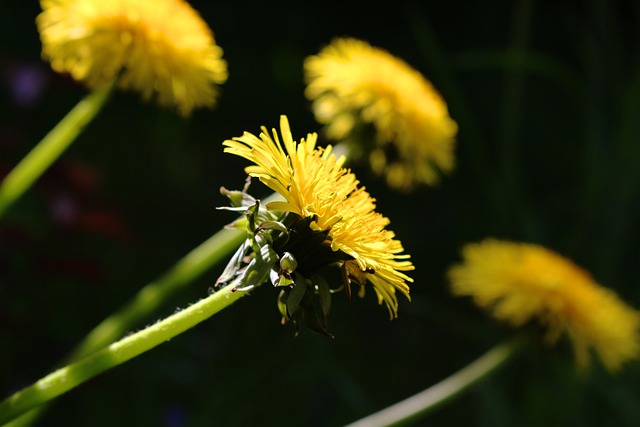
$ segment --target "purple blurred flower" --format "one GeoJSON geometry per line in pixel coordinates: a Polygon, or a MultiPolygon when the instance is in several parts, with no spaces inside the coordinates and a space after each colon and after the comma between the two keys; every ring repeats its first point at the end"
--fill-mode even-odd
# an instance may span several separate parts
{"type": "Polygon", "coordinates": [[[49,84],[49,75],[45,69],[40,65],[35,64],[13,63],[7,67],[6,72],[9,90],[16,104],[21,107],[26,108],[31,108],[37,103],[44,89],[49,84]]]}

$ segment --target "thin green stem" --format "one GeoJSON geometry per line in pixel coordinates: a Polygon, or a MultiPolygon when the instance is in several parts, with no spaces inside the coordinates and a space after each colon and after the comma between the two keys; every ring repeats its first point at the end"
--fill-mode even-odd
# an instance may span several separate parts
{"type": "Polygon", "coordinates": [[[73,108],[19,163],[5,178],[0,185],[0,219],[15,201],[19,199],[22,195],[71,144],[81,132],[100,110],[107,100],[115,85],[114,81],[90,93],[73,108]]]}
{"type": "Polygon", "coordinates": [[[136,333],[126,337],[87,357],[57,370],[0,403],[0,425],[4,424],[29,410],[50,400],[72,389],[103,372],[119,365],[149,350],[191,328],[232,304],[249,291],[234,290],[236,285],[235,281],[217,292],[183,310],[176,313],[159,322],[136,333]]]}
{"type": "Polygon", "coordinates": [[[388,427],[405,425],[427,415],[460,395],[505,364],[516,352],[521,345],[521,341],[511,341],[497,345],[482,356],[464,368],[440,382],[417,394],[375,413],[346,426],[348,427],[388,427]]]}

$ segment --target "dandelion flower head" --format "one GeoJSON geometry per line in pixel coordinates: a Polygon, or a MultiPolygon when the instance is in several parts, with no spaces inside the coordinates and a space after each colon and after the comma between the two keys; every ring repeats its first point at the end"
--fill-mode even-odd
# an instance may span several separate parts
{"type": "Polygon", "coordinates": [[[242,157],[252,162],[246,169],[248,175],[259,178],[261,182],[282,196],[285,200],[270,203],[266,206],[270,211],[296,214],[299,218],[312,219],[309,226],[312,230],[326,232],[326,244],[332,251],[347,254],[341,266],[347,279],[360,286],[360,296],[364,295],[365,283],[372,284],[380,304],[385,301],[391,317],[396,317],[398,308],[397,291],[409,298],[409,287],[406,282],[413,282],[404,272],[414,269],[400,242],[396,240],[393,232],[386,229],[390,220],[375,211],[375,200],[360,186],[353,173],[342,167],[345,158],[335,156],[330,145],[325,148],[316,147],[317,134],[309,134],[298,143],[294,142],[286,116],[281,116],[280,125],[281,140],[275,128],[271,133],[263,126],[259,137],[247,132],[240,136],[224,142],[225,151],[242,157]]]}
{"type": "Polygon", "coordinates": [[[640,313],[628,306],[613,292],[597,284],[588,273],[565,258],[539,245],[488,239],[480,243],[466,245],[463,249],[463,262],[452,267],[448,273],[453,293],[459,296],[470,296],[479,306],[488,310],[496,318],[517,327],[536,319],[546,330],[546,338],[552,343],[565,333],[572,342],[578,366],[583,367],[589,365],[591,349],[595,352],[606,368],[611,372],[619,370],[625,363],[637,358],[640,354],[640,313]]]}
{"type": "Polygon", "coordinates": [[[212,31],[198,13],[182,0],[41,0],[42,12],[36,19],[43,47],[42,54],[56,72],[68,73],[75,79],[84,83],[91,88],[103,85],[117,77],[120,88],[139,92],[145,100],[155,99],[161,106],[174,106],[182,115],[188,115],[194,108],[214,106],[219,90],[218,86],[226,81],[228,75],[226,63],[222,58],[222,50],[215,42],[212,31]]]}
{"type": "Polygon", "coordinates": [[[371,168],[377,174],[385,176],[390,187],[401,190],[408,191],[419,185],[432,185],[438,182],[441,174],[451,172],[454,167],[454,150],[457,125],[449,115],[446,103],[428,80],[404,61],[379,48],[372,46],[364,41],[352,38],[336,38],[316,55],[310,56],[305,60],[304,67],[307,85],[305,94],[312,102],[312,109],[318,122],[324,124],[327,137],[339,141],[348,141],[359,145],[356,154],[367,153],[371,168]],[[369,130],[372,126],[373,135],[369,130]]]}

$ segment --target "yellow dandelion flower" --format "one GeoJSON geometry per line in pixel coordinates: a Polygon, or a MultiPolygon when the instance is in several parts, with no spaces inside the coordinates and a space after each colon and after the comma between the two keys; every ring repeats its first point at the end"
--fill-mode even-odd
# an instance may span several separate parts
{"type": "Polygon", "coordinates": [[[450,118],[446,104],[428,80],[404,61],[379,48],[373,47],[364,41],[351,38],[336,38],[316,55],[308,57],[304,63],[305,77],[307,84],[305,94],[312,102],[312,108],[317,120],[324,125],[327,137],[340,141],[357,141],[361,145],[353,151],[368,153],[370,166],[374,172],[385,177],[391,187],[406,191],[423,184],[433,185],[438,182],[440,173],[448,173],[454,169],[454,149],[457,124],[450,118]],[[364,133],[370,125],[374,128],[375,136],[364,133]]]}
{"type": "Polygon", "coordinates": [[[273,202],[266,205],[269,210],[277,212],[291,212],[302,218],[313,219],[309,226],[315,231],[327,231],[327,243],[334,252],[340,251],[350,258],[342,263],[343,271],[350,280],[361,286],[361,296],[366,282],[371,283],[377,295],[379,303],[385,302],[392,318],[397,316],[398,303],[396,295],[397,290],[409,298],[409,288],[406,282],[412,282],[411,278],[401,272],[414,269],[400,242],[394,238],[394,233],[386,229],[390,220],[375,211],[375,200],[359,184],[353,173],[342,167],[345,157],[336,158],[331,146],[324,148],[316,147],[317,135],[313,133],[296,143],[292,136],[286,116],[281,116],[280,127],[282,143],[275,128],[271,136],[264,126],[259,137],[247,132],[243,136],[224,141],[225,151],[245,158],[255,164],[246,168],[246,173],[261,180],[264,184],[284,197],[284,201],[273,202]]]}
{"type": "Polygon", "coordinates": [[[593,349],[605,366],[611,372],[619,370],[623,364],[640,356],[640,314],[628,306],[613,292],[597,284],[588,273],[565,258],[541,246],[488,239],[480,243],[466,245],[463,249],[463,262],[452,267],[448,273],[453,293],[459,296],[471,296],[478,305],[490,311],[494,317],[515,326],[520,326],[534,319],[546,327],[548,342],[553,342],[565,333],[572,341],[578,365],[583,368],[589,364],[589,351],[593,349]]]}
{"type": "Polygon", "coordinates": [[[42,12],[36,19],[43,47],[42,53],[56,72],[65,73],[93,88],[103,85],[117,77],[120,88],[138,91],[145,100],[155,99],[161,106],[175,106],[181,114],[188,115],[194,108],[214,106],[219,91],[218,86],[227,80],[227,66],[222,57],[222,49],[215,43],[212,31],[197,13],[184,0],[41,0],[42,12]]]}

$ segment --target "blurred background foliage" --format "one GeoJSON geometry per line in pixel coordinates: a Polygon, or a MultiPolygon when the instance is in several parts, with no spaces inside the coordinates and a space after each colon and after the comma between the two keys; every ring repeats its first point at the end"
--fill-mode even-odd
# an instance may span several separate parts
{"type": "MultiPolygon", "coordinates": [[[[354,168],[416,264],[411,302],[401,301],[399,318],[390,322],[385,308],[377,306],[373,293],[347,303],[341,294],[335,299],[329,326],[335,340],[280,324],[275,291],[266,285],[196,328],[58,398],[36,425],[46,426],[236,426],[263,425],[328,427],[346,424],[407,397],[452,374],[513,332],[494,322],[465,300],[450,297],[443,272],[458,259],[460,245],[489,236],[539,243],[557,251],[589,270],[598,282],[615,290],[630,304],[639,309],[640,155],[640,2],[603,0],[546,2],[520,1],[437,2],[399,1],[346,8],[343,2],[191,2],[213,29],[231,73],[214,111],[197,111],[188,119],[139,101],[137,95],[118,92],[75,143],[0,223],[0,391],[4,397],[48,373],[94,326],[234,217],[214,208],[227,204],[218,189],[243,187],[245,161],[222,153],[221,141],[248,131],[258,133],[260,124],[276,128],[280,114],[288,115],[296,139],[319,129],[303,93],[302,61],[336,36],[357,36],[402,58],[426,75],[444,96],[459,127],[456,171],[438,186],[405,195],[395,193],[361,167],[354,168]]],[[[461,398],[415,425],[444,426],[640,426],[640,372],[636,364],[614,378],[596,365],[583,377],[575,372],[570,347],[563,342],[554,349],[534,348],[461,398]]],[[[83,87],[54,72],[40,58],[40,44],[34,21],[40,10],[37,2],[6,1],[0,4],[0,177],[7,173],[87,92],[83,87]]],[[[153,322],[205,296],[222,270],[222,264],[195,282],[147,322],[153,322]]],[[[256,197],[269,193],[257,182],[250,188],[256,197]]]]}

